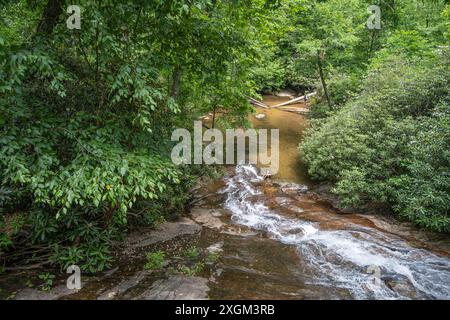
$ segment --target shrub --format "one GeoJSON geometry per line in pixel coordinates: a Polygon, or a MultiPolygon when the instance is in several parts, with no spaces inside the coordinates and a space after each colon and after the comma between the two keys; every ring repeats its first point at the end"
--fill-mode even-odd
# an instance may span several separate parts
{"type": "MultiPolygon", "coordinates": [[[[30,263],[47,259],[63,268],[71,264],[79,264],[83,271],[94,272],[108,267],[111,262],[110,246],[113,240],[118,239],[127,228],[130,213],[147,222],[156,221],[176,210],[180,209],[187,199],[187,190],[192,176],[183,177],[182,169],[173,165],[169,157],[170,141],[165,132],[144,130],[136,120],[136,113],[120,107],[99,109],[89,80],[72,83],[72,76],[83,77],[83,69],[79,70],[80,74],[65,74],[61,65],[47,54],[37,50],[23,51],[2,57],[2,67],[5,71],[0,78],[0,121],[1,125],[0,146],[0,253],[2,260],[12,263],[30,263]],[[25,251],[21,255],[21,249],[30,246],[38,249],[30,254],[25,251]],[[142,210],[144,201],[152,203],[142,210]]],[[[170,131],[171,125],[168,119],[164,124],[166,131],[170,131]]],[[[155,111],[150,126],[160,115],[155,111]]]]}
{"type": "Polygon", "coordinates": [[[339,111],[310,129],[300,150],[309,167],[309,172],[313,178],[335,182],[334,191],[340,200],[340,206],[345,207],[358,206],[374,202],[390,205],[397,215],[408,219],[423,227],[438,231],[450,232],[450,181],[449,177],[450,167],[450,102],[448,56],[448,52],[441,55],[423,60],[420,64],[401,56],[385,58],[383,64],[373,65],[365,81],[363,91],[357,98],[344,105],[339,111]]]}

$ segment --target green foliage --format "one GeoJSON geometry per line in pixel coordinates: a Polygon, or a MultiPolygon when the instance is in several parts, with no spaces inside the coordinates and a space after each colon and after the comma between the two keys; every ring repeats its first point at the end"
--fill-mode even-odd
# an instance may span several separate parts
{"type": "Polygon", "coordinates": [[[157,270],[161,269],[164,265],[165,261],[165,257],[166,255],[164,251],[158,250],[160,251],[151,252],[147,253],[146,258],[147,258],[147,262],[145,263],[144,268],[148,270],[157,270]]]}
{"type": "Polygon", "coordinates": [[[46,291],[50,290],[52,288],[55,277],[55,275],[48,273],[38,274],[38,278],[44,282],[40,285],[41,290],[46,291]]]}
{"type": "Polygon", "coordinates": [[[220,257],[220,253],[207,252],[207,250],[203,250],[195,246],[193,246],[188,248],[183,251],[182,257],[176,257],[176,260],[181,260],[176,267],[170,267],[169,270],[173,273],[180,273],[189,276],[194,276],[198,274],[203,272],[207,266],[215,265],[220,257]]]}
{"type": "MultiPolygon", "coordinates": [[[[258,91],[272,91],[288,86],[303,90],[319,89],[318,103],[311,111],[312,117],[328,119],[316,122],[302,149],[314,178],[332,180],[344,206],[351,206],[372,201],[389,203],[399,215],[436,230],[448,231],[448,69],[438,55],[444,59],[449,37],[449,5],[445,0],[427,1],[407,0],[393,6],[391,1],[379,1],[383,14],[381,30],[367,30],[366,25],[368,0],[339,1],[297,0],[275,1],[257,0],[235,1],[187,0],[165,1],[156,0],[104,1],[82,0],[77,2],[82,8],[82,30],[69,30],[65,23],[65,10],[57,17],[47,16],[54,10],[45,10],[50,2],[6,1],[0,10],[0,254],[3,262],[30,263],[46,259],[64,268],[72,264],[80,265],[85,272],[94,272],[111,266],[111,244],[123,235],[130,223],[153,225],[180,214],[189,200],[189,189],[205,168],[174,166],[170,159],[170,134],[174,128],[189,127],[200,116],[210,112],[221,114],[214,125],[222,128],[249,125],[248,114],[253,110],[247,99],[258,91]],[[56,21],[47,33],[36,32],[40,23],[56,21]],[[331,106],[323,105],[324,83],[328,88],[331,106]],[[318,65],[323,67],[323,79],[319,78],[318,65]],[[35,253],[25,248],[38,248],[35,253]]],[[[51,1],[64,8],[68,1],[51,1]]],[[[188,269],[202,269],[201,264],[188,269]]]]}
{"type": "Polygon", "coordinates": [[[449,204],[449,133],[450,127],[448,121],[449,99],[448,83],[449,75],[449,60],[446,39],[448,32],[448,6],[445,1],[427,2],[411,0],[398,3],[394,7],[387,1],[380,2],[382,14],[382,30],[369,32],[365,37],[362,29],[355,34],[363,41],[356,44],[350,52],[354,57],[343,64],[332,57],[327,68],[331,76],[328,82],[331,100],[341,108],[331,110],[320,104],[312,107],[313,126],[301,148],[303,157],[309,166],[309,172],[314,178],[333,182],[342,207],[351,207],[377,203],[389,205],[398,216],[408,219],[423,227],[438,231],[450,232],[449,204]],[[369,41],[369,50],[364,53],[364,37],[369,41]],[[365,78],[360,75],[367,65],[368,69],[365,78]],[[350,76],[339,77],[335,70],[350,76]]]}
{"type": "Polygon", "coordinates": [[[198,259],[200,256],[200,250],[196,247],[191,247],[187,249],[186,250],[184,253],[185,257],[193,261],[198,260],[198,259]]]}
{"type": "MultiPolygon", "coordinates": [[[[430,55],[433,47],[448,45],[449,25],[449,2],[444,0],[428,1],[410,0],[400,1],[382,0],[378,1],[358,0],[347,1],[333,0],[324,1],[312,0],[287,0],[281,2],[279,7],[267,19],[267,28],[274,31],[266,33],[270,40],[265,40],[262,47],[265,59],[255,66],[254,78],[261,90],[265,91],[278,87],[279,83],[283,83],[300,91],[318,89],[318,103],[325,103],[324,91],[319,77],[318,62],[318,51],[323,54],[322,64],[325,82],[328,86],[330,98],[333,109],[337,109],[358,91],[363,77],[372,59],[382,62],[385,57],[398,53],[399,49],[407,56],[419,59],[430,55]],[[379,5],[381,10],[381,29],[368,29],[365,24],[370,15],[367,11],[368,5],[379,5]]],[[[323,110],[316,115],[323,118],[323,110]]]]}
{"type": "Polygon", "coordinates": [[[331,101],[333,101],[333,106],[340,106],[351,99],[351,98],[355,97],[359,90],[360,82],[360,77],[355,73],[345,74],[347,73],[334,72],[330,77],[328,84],[328,89],[329,87],[331,101]]]}
{"type": "MultiPolygon", "coordinates": [[[[231,2],[203,0],[189,1],[102,1],[82,0],[77,3],[82,7],[82,30],[68,30],[62,13],[48,34],[35,33],[38,24],[49,19],[45,4],[22,1],[8,3],[0,9],[0,203],[0,252],[3,261],[29,263],[51,256],[49,260],[62,268],[76,263],[86,272],[94,272],[111,266],[111,244],[121,236],[130,223],[153,224],[181,213],[189,199],[189,189],[202,170],[174,166],[170,159],[170,134],[175,127],[191,127],[193,119],[211,110],[221,109],[224,126],[244,123],[247,115],[252,109],[245,95],[251,95],[255,88],[250,76],[252,62],[257,55],[253,45],[256,38],[255,27],[262,25],[267,10],[263,1],[231,2]],[[38,254],[20,255],[17,251],[28,246],[39,247],[38,254]]],[[[64,7],[66,1],[54,1],[64,7]]]]}
{"type": "Polygon", "coordinates": [[[180,272],[185,275],[190,276],[194,276],[202,272],[203,271],[205,266],[203,262],[197,262],[191,267],[184,265],[182,265],[179,269],[180,272]]]}
{"type": "Polygon", "coordinates": [[[287,84],[294,87],[313,88],[317,86],[319,80],[317,56],[319,52],[323,52],[324,58],[323,65],[326,77],[336,69],[341,69],[339,73],[351,73],[356,65],[361,67],[361,60],[359,47],[365,36],[364,29],[364,23],[367,18],[365,15],[367,6],[363,1],[355,0],[343,2],[338,0],[324,1],[291,0],[284,3],[283,8],[286,13],[285,23],[289,24],[285,28],[286,32],[282,35],[278,42],[280,59],[286,68],[287,84]]]}
{"type": "Polygon", "coordinates": [[[209,252],[207,256],[206,257],[205,262],[211,264],[212,264],[216,263],[219,259],[220,258],[220,254],[217,252],[209,252]]]}
{"type": "Polygon", "coordinates": [[[418,32],[414,30],[398,30],[387,39],[383,49],[378,52],[372,61],[372,66],[376,66],[382,64],[392,56],[399,55],[410,61],[417,59],[420,60],[430,58],[433,56],[433,50],[434,44],[424,37],[418,32]]]}
{"type": "Polygon", "coordinates": [[[419,64],[414,57],[408,60],[407,55],[396,55],[383,58],[383,63],[374,63],[364,83],[364,89],[358,97],[348,103],[338,112],[312,128],[301,148],[302,155],[308,164],[310,174],[316,179],[334,181],[335,185],[334,191],[339,198],[343,207],[360,206],[371,202],[389,204],[398,215],[414,222],[423,227],[438,231],[450,232],[450,182],[449,175],[450,169],[449,154],[450,128],[449,55],[448,51],[436,50],[432,58],[423,57],[419,64]]]}

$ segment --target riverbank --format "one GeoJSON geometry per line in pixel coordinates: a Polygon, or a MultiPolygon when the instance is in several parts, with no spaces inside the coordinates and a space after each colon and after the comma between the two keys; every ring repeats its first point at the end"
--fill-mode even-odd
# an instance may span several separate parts
{"type": "Polygon", "coordinates": [[[56,270],[40,270],[9,273],[0,276],[1,298],[18,299],[294,299],[396,299],[449,298],[450,262],[450,238],[445,235],[421,231],[409,224],[400,222],[387,215],[342,212],[334,207],[317,185],[308,180],[296,149],[307,123],[303,117],[274,109],[259,109],[258,113],[265,112],[265,117],[261,119],[251,116],[256,128],[280,128],[280,143],[288,156],[281,158],[279,175],[263,180],[254,166],[227,166],[224,178],[211,178],[201,182],[193,189],[190,209],[177,220],[162,223],[155,228],[138,228],[131,231],[123,241],[117,244],[114,267],[106,272],[94,275],[82,274],[82,290],[69,290],[66,286],[67,275],[56,270]],[[43,290],[38,275],[47,273],[58,274],[49,290],[43,290]],[[164,257],[160,268],[148,269],[149,254],[162,252],[164,257]],[[374,268],[380,271],[380,282],[369,271],[374,268]]]}
{"type": "MultiPolygon", "coordinates": [[[[283,182],[262,180],[257,174],[255,168],[245,166],[236,168],[230,166],[224,180],[213,179],[199,186],[194,192],[193,205],[187,214],[176,221],[166,222],[154,229],[140,228],[129,234],[116,253],[117,262],[112,270],[93,276],[82,275],[82,289],[78,291],[68,290],[65,285],[65,275],[61,276],[50,290],[44,291],[34,288],[20,288],[9,298],[20,299],[261,299],[296,299],[439,298],[446,297],[447,288],[440,288],[439,282],[433,282],[434,277],[448,277],[450,245],[448,238],[419,237],[416,229],[379,216],[355,214],[343,214],[332,208],[304,185],[283,182]],[[160,270],[145,270],[146,254],[158,251],[165,252],[164,264],[160,270]],[[381,269],[381,284],[379,288],[372,286],[373,276],[365,270],[370,265],[379,265],[381,269]],[[199,253],[198,261],[190,261],[185,254],[194,247],[199,253]],[[204,261],[202,269],[194,270],[196,264],[211,252],[215,259],[204,261]]],[[[12,275],[17,283],[26,282],[27,277],[12,275]]]]}

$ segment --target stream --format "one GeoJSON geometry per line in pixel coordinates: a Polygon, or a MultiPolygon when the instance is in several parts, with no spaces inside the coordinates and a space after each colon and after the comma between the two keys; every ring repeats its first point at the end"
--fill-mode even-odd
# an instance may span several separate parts
{"type": "MultiPolygon", "coordinates": [[[[224,195],[225,199],[221,205],[230,215],[231,223],[248,228],[259,233],[227,245],[228,266],[224,275],[220,278],[211,297],[216,298],[374,299],[450,299],[450,263],[448,247],[448,237],[441,238],[439,248],[427,247],[418,241],[413,226],[400,231],[400,223],[389,218],[356,214],[343,214],[323,202],[307,189],[311,184],[306,174],[306,168],[301,164],[297,147],[307,123],[303,116],[274,109],[258,109],[267,116],[261,119],[252,119],[255,128],[280,128],[280,169],[278,175],[266,182],[258,173],[258,169],[249,165],[239,165],[231,171],[224,181],[224,185],[218,192],[224,195]]],[[[288,99],[266,95],[264,102],[269,105],[274,105],[288,99]]]]}
{"type": "MultiPolygon", "coordinates": [[[[63,277],[53,289],[46,293],[30,288],[17,290],[14,294],[15,299],[268,299],[450,299],[450,236],[421,231],[408,223],[400,222],[387,215],[378,215],[340,212],[316,194],[298,154],[298,145],[308,124],[304,116],[280,110],[258,108],[257,113],[266,115],[259,117],[251,116],[255,128],[280,128],[280,168],[277,175],[265,180],[260,174],[257,167],[250,165],[228,166],[225,177],[200,184],[194,191],[194,200],[189,214],[178,221],[164,223],[155,230],[138,230],[131,232],[117,258],[117,267],[103,274],[83,277],[83,288],[74,293],[65,288],[63,277]],[[214,252],[219,258],[215,263],[207,263],[205,269],[193,275],[170,272],[169,267],[179,264],[179,251],[194,244],[206,252],[214,252]],[[167,268],[159,272],[143,270],[146,251],[164,249],[170,258],[167,268]]],[[[265,96],[264,101],[268,106],[287,101],[286,97],[265,96]]]]}

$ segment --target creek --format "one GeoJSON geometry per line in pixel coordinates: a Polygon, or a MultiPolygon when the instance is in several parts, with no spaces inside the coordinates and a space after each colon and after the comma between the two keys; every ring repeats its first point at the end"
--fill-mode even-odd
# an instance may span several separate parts
{"type": "MultiPolygon", "coordinates": [[[[258,108],[257,112],[266,116],[250,116],[255,128],[280,129],[280,165],[278,174],[266,180],[260,175],[257,167],[249,165],[228,166],[225,177],[202,183],[194,191],[191,211],[179,220],[162,224],[155,230],[143,229],[130,233],[118,255],[116,268],[101,275],[83,277],[83,289],[74,293],[67,290],[63,279],[50,292],[42,293],[35,289],[26,288],[15,293],[16,299],[246,299],[450,299],[450,238],[446,235],[424,232],[407,223],[400,222],[387,215],[377,215],[365,213],[344,213],[334,208],[318,194],[314,192],[314,185],[309,179],[298,152],[298,146],[308,122],[303,115],[275,109],[258,108]],[[173,272],[181,263],[180,252],[193,245],[206,252],[214,253],[218,258],[215,262],[206,264],[204,269],[190,275],[173,272]],[[146,251],[165,250],[168,259],[165,268],[159,271],[143,270],[146,251]]],[[[263,101],[271,106],[289,99],[284,97],[266,96],[263,101]]]]}

